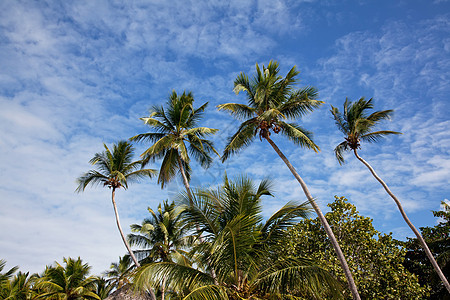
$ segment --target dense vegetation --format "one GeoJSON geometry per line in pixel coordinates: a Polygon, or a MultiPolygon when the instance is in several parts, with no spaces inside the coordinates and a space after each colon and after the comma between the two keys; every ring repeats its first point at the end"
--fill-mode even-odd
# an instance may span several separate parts
{"type": "Polygon", "coordinates": [[[373,101],[362,98],[354,103],[345,100],[343,113],[333,106],[331,111],[338,127],[345,135],[345,140],[334,149],[339,162],[344,163],[343,152],[351,150],[364,163],[397,204],[405,220],[417,236],[404,243],[374,229],[371,219],[360,215],[354,206],[341,196],[328,205],[332,211],[323,216],[300,173],[271,139],[271,133],[283,135],[299,147],[319,151],[310,133],[297,123],[300,117],[320,107],[324,103],[315,99],[318,93],[313,87],[295,88],[298,72],[294,66],[285,77],[279,75],[279,63],[271,61],[267,67],[256,65],[256,73],[251,79],[243,72],[234,81],[235,93],[247,93],[248,104],[230,103],[219,105],[217,109],[227,111],[242,122],[236,132],[229,138],[221,159],[236,155],[258,137],[268,143],[280,157],[300,184],[308,201],[304,203],[289,202],[266,219],[262,217],[261,199],[274,196],[272,181],[265,179],[258,183],[243,175],[234,179],[224,175],[223,183],[216,188],[200,189],[190,186],[191,158],[205,168],[210,166],[214,156],[219,154],[209,139],[218,130],[199,125],[208,103],[195,108],[193,94],[172,92],[164,106],[153,106],[148,117],[142,119],[150,131],[119,142],[94,155],[90,162],[94,168],[78,177],[78,193],[91,185],[102,185],[111,189],[111,197],[118,229],[128,252],[100,276],[89,275],[90,266],[79,258],[63,258],[63,262],[47,266],[41,274],[22,273],[17,267],[4,271],[6,262],[0,259],[0,299],[105,299],[115,291],[138,293],[152,299],[405,299],[441,299],[449,296],[447,279],[450,269],[450,208],[443,202],[445,210],[433,214],[442,221],[434,227],[421,228],[422,236],[408,220],[398,200],[368,164],[357,153],[361,141],[374,142],[386,135],[399,133],[385,130],[372,130],[379,122],[389,117],[392,110],[368,112],[373,106],[373,101]],[[149,218],[131,226],[132,233],[125,237],[119,219],[115,196],[116,189],[127,189],[130,182],[152,177],[157,174],[162,189],[176,176],[181,176],[186,190],[174,202],[164,201],[154,210],[148,207],[149,218]],[[132,142],[150,142],[149,148],[135,162],[132,142]],[[144,167],[151,162],[160,162],[159,172],[144,167]],[[317,218],[310,218],[313,211],[317,214],[317,218]]]}

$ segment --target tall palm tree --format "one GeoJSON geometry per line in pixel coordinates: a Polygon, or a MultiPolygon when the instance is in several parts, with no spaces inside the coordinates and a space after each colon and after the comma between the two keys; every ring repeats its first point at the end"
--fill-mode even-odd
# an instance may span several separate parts
{"type": "Polygon", "coordinates": [[[306,87],[299,89],[295,89],[296,77],[299,73],[294,66],[283,79],[279,74],[279,64],[271,60],[266,68],[263,64],[262,70],[256,63],[256,73],[251,81],[245,73],[241,73],[234,82],[234,90],[237,94],[243,90],[247,95],[248,105],[236,103],[219,104],[218,109],[227,111],[234,117],[243,121],[236,133],[230,137],[223,153],[222,160],[224,161],[231,155],[250,145],[258,133],[260,140],[265,139],[272,147],[283,161],[300,184],[305,194],[318,216],[334,248],[348,281],[349,287],[354,299],[360,299],[358,292],[348,265],[337,241],[326,219],[308,189],[306,184],[297,171],[271,138],[271,132],[282,134],[297,145],[316,151],[320,148],[311,140],[311,133],[294,123],[287,122],[288,119],[296,119],[318,108],[323,102],[314,99],[319,94],[314,87],[306,87]]]}
{"type": "MultiPolygon", "coordinates": [[[[147,208],[152,217],[144,220],[141,225],[137,224],[131,225],[132,231],[136,233],[128,235],[128,240],[131,246],[135,245],[145,249],[135,251],[142,259],[143,263],[166,262],[175,262],[182,265],[190,266],[191,262],[187,252],[188,246],[192,245],[194,238],[187,235],[187,228],[182,224],[181,215],[181,210],[176,207],[174,202],[169,203],[165,200],[162,205],[160,203],[156,212],[149,208],[147,208]]],[[[165,296],[165,279],[161,284],[161,299],[164,300],[165,296]]]]}
{"type": "Polygon", "coordinates": [[[133,136],[130,140],[139,142],[144,140],[155,143],[150,147],[141,155],[144,163],[162,158],[163,159],[159,173],[158,182],[162,188],[179,172],[180,173],[188,195],[191,196],[189,181],[190,181],[190,155],[199,162],[202,167],[208,168],[212,162],[211,152],[218,154],[214,148],[213,143],[204,137],[215,133],[219,130],[206,127],[196,127],[208,103],[206,103],[195,110],[193,106],[194,98],[191,92],[184,92],[180,95],[173,91],[166,104],[166,109],[162,106],[154,106],[150,109],[150,117],[140,118],[154,131],[133,136]]]}
{"type": "Polygon", "coordinates": [[[352,151],[358,160],[362,162],[395,202],[403,218],[414,233],[419,241],[426,254],[440,278],[450,293],[450,286],[446,278],[440,268],[422,236],[409,219],[406,214],[399,200],[392,192],[386,184],[376,173],[369,163],[359,156],[357,149],[360,148],[360,141],[375,142],[388,135],[395,134],[402,134],[399,132],[382,130],[374,131],[374,128],[378,123],[391,117],[393,110],[375,111],[370,114],[367,112],[373,108],[372,98],[366,101],[364,97],[353,103],[347,99],[344,104],[344,110],[342,114],[337,108],[332,106],[331,112],[340,131],[344,133],[345,137],[345,141],[341,142],[334,150],[337,159],[341,165],[344,163],[343,153],[346,151],[352,151]]]}
{"type": "Polygon", "coordinates": [[[50,266],[46,268],[44,275],[38,282],[36,286],[40,292],[37,299],[56,299],[67,300],[90,299],[96,299],[100,300],[100,298],[95,292],[95,283],[97,278],[93,276],[89,276],[90,267],[87,263],[83,264],[81,258],[76,259],[69,258],[64,258],[65,267],[56,262],[56,266],[50,266]]]}
{"type": "Polygon", "coordinates": [[[92,165],[96,166],[98,170],[91,170],[81,176],[77,180],[78,185],[76,192],[84,191],[88,185],[97,185],[102,184],[112,190],[112,202],[115,214],[117,226],[123,241],[136,266],[139,267],[140,265],[133,253],[124,235],[120,222],[117,208],[115,200],[115,190],[122,187],[128,189],[128,183],[146,177],[150,178],[157,172],[152,169],[141,169],[142,161],[132,161],[134,153],[134,149],[132,145],[125,141],[120,141],[113,145],[112,153],[105,143],[104,145],[105,151],[100,153],[96,153],[90,161],[92,165]]]}
{"type": "Polygon", "coordinates": [[[185,299],[282,299],[289,296],[312,296],[320,299],[326,289],[339,299],[340,293],[335,281],[329,274],[307,259],[295,259],[291,257],[275,257],[274,248],[286,229],[295,224],[298,218],[307,216],[309,210],[305,204],[288,203],[265,221],[263,220],[261,202],[263,196],[272,196],[270,181],[264,180],[257,186],[250,180],[244,177],[232,181],[225,177],[224,184],[217,189],[197,190],[193,195],[193,204],[185,195],[182,201],[183,214],[186,224],[190,224],[192,229],[198,228],[206,240],[195,247],[200,259],[194,266],[186,266],[170,262],[155,263],[144,266],[138,273],[135,284],[142,287],[148,282],[158,283],[166,279],[169,288],[185,299]],[[208,267],[215,270],[216,278],[211,277],[208,267]]]}

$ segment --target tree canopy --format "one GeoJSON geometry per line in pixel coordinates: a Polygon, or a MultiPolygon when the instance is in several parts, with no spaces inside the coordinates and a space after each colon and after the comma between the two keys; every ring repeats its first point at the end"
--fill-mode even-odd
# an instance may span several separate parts
{"type": "MultiPolygon", "coordinates": [[[[335,201],[327,205],[332,209],[325,216],[333,229],[345,255],[350,258],[348,262],[351,269],[360,294],[362,299],[422,299],[427,293],[427,289],[420,286],[417,276],[409,272],[403,265],[406,251],[401,242],[397,241],[389,234],[382,234],[373,227],[372,220],[359,214],[355,207],[345,197],[335,197],[335,201]]],[[[295,257],[310,257],[318,261],[320,265],[336,276],[340,281],[345,282],[345,277],[334,252],[326,240],[326,236],[320,227],[320,222],[316,219],[306,219],[300,221],[297,225],[288,230],[288,234],[280,241],[281,256],[286,253],[295,257]]]]}

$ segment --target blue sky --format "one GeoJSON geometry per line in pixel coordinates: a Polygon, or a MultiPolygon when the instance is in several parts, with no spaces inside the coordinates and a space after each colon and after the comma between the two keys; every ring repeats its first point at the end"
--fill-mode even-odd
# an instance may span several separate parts
{"type": "MultiPolygon", "coordinates": [[[[309,85],[317,87],[324,107],[299,121],[306,128],[314,132],[314,140],[323,150],[318,154],[296,147],[280,136],[272,136],[303,177],[322,209],[337,195],[347,197],[363,215],[373,218],[376,229],[402,239],[412,235],[393,203],[363,165],[349,154],[346,165],[339,167],[332,150],[344,138],[336,128],[329,112],[330,105],[341,107],[345,99],[374,98],[377,110],[395,109],[393,121],[383,123],[380,128],[404,132],[401,136],[389,137],[378,144],[363,144],[360,155],[371,164],[401,200],[412,222],[418,227],[437,224],[430,210],[439,210],[440,202],[449,198],[450,152],[450,1],[438,1],[135,1],[131,4],[126,1],[5,1],[0,2],[0,231],[0,257],[8,261],[8,268],[18,264],[23,271],[41,272],[45,266],[68,256],[80,257],[91,265],[95,274],[105,271],[125,250],[115,225],[109,190],[97,188],[75,195],[75,178],[91,168],[87,161],[97,152],[102,151],[102,143],[110,144],[148,130],[138,118],[146,116],[151,105],[164,103],[171,90],[193,92],[198,106],[210,102],[202,124],[221,130],[213,139],[220,152],[227,138],[239,124],[226,114],[215,109],[216,105],[228,102],[245,102],[245,96],[233,94],[233,81],[241,71],[252,74],[256,63],[266,64],[272,59],[279,61],[283,75],[294,65],[301,71],[299,87],[309,85]]],[[[193,186],[206,186],[220,183],[224,170],[232,177],[244,172],[256,180],[269,176],[276,181],[276,197],[264,201],[266,217],[289,200],[305,201],[305,197],[295,180],[267,143],[256,140],[254,144],[223,164],[217,160],[208,171],[201,170],[194,164],[193,186]]],[[[147,216],[147,206],[153,207],[183,189],[181,181],[174,182],[162,192],[155,180],[131,186],[127,192],[120,191],[117,196],[122,225],[129,232],[129,224],[138,223],[147,216]]],[[[136,146],[138,155],[145,149],[145,144],[136,146]]]]}

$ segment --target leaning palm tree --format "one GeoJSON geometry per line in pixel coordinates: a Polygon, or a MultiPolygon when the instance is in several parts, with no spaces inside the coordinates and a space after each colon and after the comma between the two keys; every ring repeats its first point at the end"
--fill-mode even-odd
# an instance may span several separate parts
{"type": "Polygon", "coordinates": [[[392,192],[386,184],[376,173],[369,163],[359,156],[357,149],[360,148],[360,141],[375,142],[388,135],[395,134],[402,134],[399,132],[382,130],[374,131],[374,127],[381,121],[389,119],[394,110],[375,111],[370,114],[367,112],[373,108],[372,98],[366,101],[364,97],[353,103],[347,99],[344,103],[344,110],[342,114],[337,108],[332,106],[331,112],[340,131],[344,133],[345,137],[345,141],[341,142],[334,150],[337,160],[341,165],[345,162],[343,155],[345,151],[352,151],[358,160],[362,162],[381,185],[392,198],[396,204],[403,218],[414,233],[419,241],[426,254],[440,278],[450,293],[450,286],[447,280],[433,256],[422,236],[409,219],[406,214],[399,200],[392,192]]]}
{"type": "Polygon", "coordinates": [[[218,109],[227,111],[236,118],[243,121],[236,133],[230,137],[223,153],[222,160],[224,161],[231,155],[250,145],[258,134],[260,139],[265,139],[272,147],[283,161],[300,184],[305,194],[318,216],[334,248],[348,281],[349,287],[354,299],[360,299],[358,292],[348,265],[337,241],[326,219],[308,189],[306,184],[297,171],[271,138],[271,132],[282,134],[297,145],[316,151],[320,148],[311,140],[311,133],[294,123],[287,122],[287,120],[301,117],[319,107],[323,102],[313,99],[319,94],[314,87],[307,87],[295,90],[296,77],[299,73],[294,66],[283,79],[279,74],[279,66],[277,62],[271,60],[267,67],[263,65],[262,70],[256,63],[256,73],[251,81],[245,73],[241,73],[234,82],[234,90],[237,94],[243,90],[247,95],[248,105],[236,103],[219,104],[218,109]]]}
{"type": "Polygon", "coordinates": [[[212,142],[206,139],[207,136],[215,133],[219,130],[206,127],[196,127],[208,103],[206,103],[195,110],[193,106],[194,98],[192,92],[184,93],[180,95],[173,91],[166,104],[166,108],[159,106],[154,106],[150,109],[150,117],[140,118],[154,131],[133,136],[130,140],[139,142],[142,141],[147,141],[155,143],[150,147],[141,155],[144,163],[162,158],[162,162],[159,173],[158,182],[162,188],[179,172],[180,173],[188,195],[191,195],[190,187],[189,183],[190,179],[190,155],[199,162],[202,167],[207,168],[212,164],[211,152],[218,154],[214,147],[212,142]]]}
{"type": "Polygon", "coordinates": [[[216,189],[196,190],[193,194],[193,201],[184,195],[181,200],[181,206],[184,210],[183,215],[186,224],[203,234],[205,241],[194,248],[199,258],[198,262],[191,267],[171,262],[163,262],[146,265],[138,272],[135,283],[139,287],[143,287],[150,282],[155,285],[166,279],[168,288],[179,297],[183,299],[281,299],[303,297],[318,299],[328,296],[341,297],[340,288],[335,279],[327,272],[308,259],[275,256],[275,247],[286,229],[294,225],[299,218],[308,216],[309,211],[308,204],[288,203],[266,220],[263,219],[261,201],[264,196],[272,196],[272,183],[265,179],[257,186],[249,179],[243,176],[232,181],[225,177],[224,184],[216,189]],[[210,268],[215,271],[216,277],[211,276],[210,268]]]}
{"type": "Polygon", "coordinates": [[[112,202],[115,214],[117,226],[123,241],[136,266],[139,267],[140,265],[133,253],[124,235],[120,224],[118,212],[115,200],[115,190],[122,187],[128,189],[128,183],[145,177],[151,178],[157,172],[152,169],[141,169],[142,161],[132,161],[134,150],[132,145],[125,141],[120,141],[113,145],[112,153],[105,143],[104,145],[105,151],[100,153],[96,153],[90,161],[92,165],[96,166],[98,170],[91,170],[81,176],[77,180],[78,185],[76,192],[84,191],[88,185],[97,185],[102,184],[112,190],[112,202]]]}
{"type": "Polygon", "coordinates": [[[39,295],[36,299],[58,299],[67,300],[90,299],[101,299],[95,292],[96,288],[96,283],[97,278],[93,276],[89,276],[90,267],[87,263],[83,264],[81,259],[64,258],[65,267],[62,265],[56,262],[56,265],[47,267],[43,277],[37,282],[36,287],[39,291],[39,295]]]}

